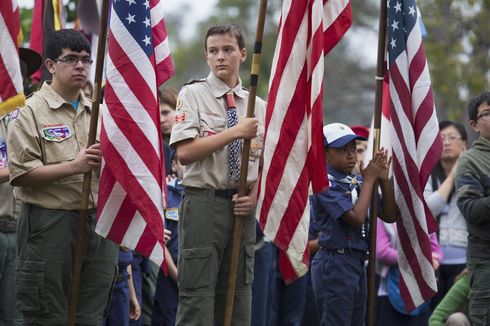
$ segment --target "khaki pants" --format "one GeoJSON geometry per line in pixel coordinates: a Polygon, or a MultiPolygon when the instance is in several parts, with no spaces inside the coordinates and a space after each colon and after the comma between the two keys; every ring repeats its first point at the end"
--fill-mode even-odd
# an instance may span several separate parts
{"type": "MultiPolygon", "coordinates": [[[[76,230],[79,219],[79,213],[75,211],[54,210],[41,208],[30,204],[25,204],[21,213],[18,229],[18,260],[16,286],[17,292],[17,308],[22,312],[24,325],[66,325],[67,314],[70,292],[76,237],[76,230]]],[[[101,325],[104,313],[109,301],[117,263],[117,246],[110,241],[106,240],[95,234],[95,210],[91,210],[89,216],[89,222],[86,227],[86,255],[82,262],[82,270],[80,282],[76,320],[77,325],[101,325]]]]}
{"type": "MultiPolygon", "coordinates": [[[[233,211],[233,201],[229,198],[215,196],[214,190],[196,189],[186,189],[179,211],[179,248],[178,269],[179,303],[177,314],[177,325],[222,325],[225,311],[227,286],[231,252],[234,220],[233,211]]],[[[243,218],[241,243],[235,292],[232,325],[246,326],[250,324],[251,304],[251,287],[253,279],[254,250],[255,238],[255,221],[253,217],[243,218]]]]}

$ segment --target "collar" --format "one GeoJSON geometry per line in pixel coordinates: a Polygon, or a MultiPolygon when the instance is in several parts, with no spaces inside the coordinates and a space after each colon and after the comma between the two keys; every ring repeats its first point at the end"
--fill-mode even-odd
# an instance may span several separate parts
{"type": "MultiPolygon", "coordinates": [[[[213,74],[211,71],[206,79],[210,86],[213,94],[216,98],[220,98],[224,96],[230,89],[228,85],[227,85],[220,79],[213,74]]],[[[239,78],[238,83],[233,89],[232,89],[235,95],[241,98],[246,98],[247,94],[247,90],[246,92],[242,87],[242,83],[241,78],[239,78]]]]}
{"type": "MultiPolygon", "coordinates": [[[[50,85],[51,81],[47,81],[42,84],[40,91],[43,95],[50,108],[54,109],[58,109],[63,106],[64,103],[71,105],[71,104],[58,94],[50,85]]],[[[90,102],[83,94],[80,90],[78,101],[79,99],[79,105],[81,104],[86,109],[90,110],[91,107],[90,102]]]]}
{"type": "Polygon", "coordinates": [[[335,169],[329,165],[327,165],[327,170],[328,174],[332,176],[336,179],[344,179],[348,177],[355,177],[355,175],[351,173],[347,174],[341,172],[335,169]]]}

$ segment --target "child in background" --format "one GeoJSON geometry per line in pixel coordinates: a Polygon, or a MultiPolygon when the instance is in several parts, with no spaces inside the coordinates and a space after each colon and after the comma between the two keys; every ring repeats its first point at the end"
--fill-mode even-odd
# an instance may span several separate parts
{"type": "Polygon", "coordinates": [[[364,325],[366,308],[367,286],[365,263],[368,248],[367,233],[367,216],[371,198],[376,181],[379,185],[383,196],[382,207],[380,211],[381,218],[387,222],[394,222],[397,218],[398,212],[395,202],[393,190],[388,175],[390,161],[383,149],[377,152],[364,170],[362,178],[351,173],[357,163],[356,152],[356,140],[365,140],[365,137],[357,136],[346,124],[334,123],[323,127],[330,185],[328,190],[313,196],[313,208],[316,219],[325,226],[318,242],[320,247],[312,263],[312,281],[316,304],[322,325],[364,325]]]}
{"type": "Polygon", "coordinates": [[[176,268],[178,253],[178,223],[179,219],[178,208],[180,204],[183,190],[184,189],[180,182],[183,176],[184,170],[184,166],[180,164],[173,150],[171,154],[172,170],[178,178],[168,177],[167,184],[167,195],[168,193],[167,208],[165,211],[165,229],[171,232],[171,237],[166,243],[165,259],[167,264],[168,277],[160,270],[158,277],[154,299],[154,306],[152,318],[152,325],[175,325],[176,314],[178,305],[177,268],[176,268]]]}

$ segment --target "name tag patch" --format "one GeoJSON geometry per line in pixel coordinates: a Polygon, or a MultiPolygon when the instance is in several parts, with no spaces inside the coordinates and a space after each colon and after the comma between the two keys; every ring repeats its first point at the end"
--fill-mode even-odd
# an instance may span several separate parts
{"type": "Polygon", "coordinates": [[[68,126],[64,125],[49,125],[42,129],[42,135],[46,140],[51,141],[60,142],[72,136],[71,131],[68,126]]]}
{"type": "Polygon", "coordinates": [[[165,217],[169,220],[178,221],[179,219],[178,209],[176,208],[170,208],[165,210],[165,217]]]}

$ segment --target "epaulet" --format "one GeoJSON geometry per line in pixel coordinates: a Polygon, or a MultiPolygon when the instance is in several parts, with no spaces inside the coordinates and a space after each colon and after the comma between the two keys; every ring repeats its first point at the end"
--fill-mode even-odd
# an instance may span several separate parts
{"type": "Polygon", "coordinates": [[[206,78],[202,78],[200,79],[192,79],[185,83],[184,86],[189,85],[200,82],[205,82],[206,80],[206,78]]]}

